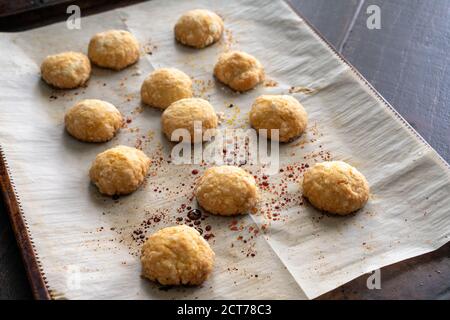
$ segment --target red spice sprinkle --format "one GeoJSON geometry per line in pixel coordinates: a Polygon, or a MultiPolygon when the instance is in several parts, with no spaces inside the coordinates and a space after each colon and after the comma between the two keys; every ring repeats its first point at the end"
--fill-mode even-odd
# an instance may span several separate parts
{"type": "Polygon", "coordinates": [[[187,217],[191,220],[197,220],[201,218],[202,214],[202,212],[198,209],[193,209],[195,210],[190,210],[187,215],[187,217]]]}
{"type": "Polygon", "coordinates": [[[214,234],[210,233],[211,234],[205,234],[204,237],[207,241],[208,240],[213,237],[214,237],[214,234]]]}
{"type": "Polygon", "coordinates": [[[192,170],[192,174],[195,175],[199,174],[198,173],[198,171],[199,170],[196,169],[192,170]]]}

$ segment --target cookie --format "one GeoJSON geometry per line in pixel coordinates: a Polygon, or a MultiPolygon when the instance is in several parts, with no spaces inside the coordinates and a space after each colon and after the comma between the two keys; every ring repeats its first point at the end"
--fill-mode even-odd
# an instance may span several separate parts
{"type": "Polygon", "coordinates": [[[227,216],[245,214],[255,209],[259,200],[259,190],[254,177],[241,168],[233,166],[220,166],[208,168],[200,179],[195,189],[196,198],[201,207],[213,214],[227,216]]]}
{"type": "Polygon", "coordinates": [[[137,40],[130,32],[123,30],[108,30],[110,31],[101,32],[94,35],[89,42],[88,55],[92,62],[96,65],[100,67],[116,70],[120,70],[126,68],[126,67],[135,63],[139,60],[140,53],[139,52],[139,44],[137,40]]]}
{"type": "Polygon", "coordinates": [[[193,228],[183,225],[171,227],[162,229],[153,234],[147,239],[142,248],[141,255],[142,275],[152,281],[155,281],[163,285],[199,285],[205,281],[211,273],[213,269],[215,255],[206,240],[202,238],[198,231],[193,228]]]}
{"type": "Polygon", "coordinates": [[[222,19],[216,14],[208,10],[196,9],[197,10],[192,10],[185,13],[179,18],[174,28],[175,38],[182,44],[196,48],[204,48],[218,41],[223,34],[224,26],[222,19]]]}
{"type": "Polygon", "coordinates": [[[133,192],[139,188],[148,172],[150,164],[150,160],[142,151],[135,148],[124,146],[117,146],[98,154],[92,165],[89,173],[91,181],[98,187],[100,193],[111,196],[128,194],[133,192]]]}
{"type": "Polygon", "coordinates": [[[41,64],[41,75],[45,82],[57,88],[64,89],[71,89],[79,87],[85,84],[89,78],[91,73],[91,67],[90,62],[87,56],[78,52],[63,52],[63,53],[47,56],[41,64]]]}
{"type": "Polygon", "coordinates": [[[193,95],[191,78],[183,72],[174,68],[162,68],[154,71],[145,79],[141,87],[141,100],[148,105],[159,108],[164,109],[174,102],[186,98],[191,98],[193,95]]]}
{"type": "Polygon", "coordinates": [[[256,99],[252,106],[249,116],[251,126],[257,130],[263,129],[267,129],[267,137],[276,140],[283,142],[289,141],[301,135],[305,130],[307,126],[308,118],[306,111],[300,103],[294,97],[286,95],[262,95],[256,99]],[[274,135],[272,130],[278,130],[278,139],[274,135]]]}
{"type": "Polygon", "coordinates": [[[72,107],[66,112],[64,120],[67,132],[80,141],[89,142],[104,142],[113,138],[122,125],[123,121],[123,117],[116,107],[110,103],[105,101],[94,99],[87,99],[79,102],[72,107]]]}
{"type": "Polygon", "coordinates": [[[355,168],[344,162],[340,161],[329,161],[315,164],[305,172],[303,182],[303,196],[308,199],[311,204],[318,209],[331,213],[339,215],[347,215],[360,209],[365,205],[369,198],[369,185],[364,175],[355,168]]]}
{"type": "Polygon", "coordinates": [[[215,129],[218,125],[218,118],[214,109],[208,101],[200,98],[188,98],[179,100],[173,103],[166,109],[164,111],[161,117],[162,129],[167,138],[172,141],[179,141],[182,139],[177,137],[171,137],[176,129],[185,129],[191,138],[191,142],[201,142],[208,139],[205,135],[205,131],[208,130],[213,134],[215,129]],[[197,127],[201,131],[194,132],[195,124],[197,127]]]}
{"type": "Polygon", "coordinates": [[[259,61],[254,57],[246,53],[238,51],[232,51],[221,54],[214,68],[214,74],[217,79],[234,90],[241,92],[247,91],[253,88],[264,80],[265,76],[263,67],[259,61]]]}

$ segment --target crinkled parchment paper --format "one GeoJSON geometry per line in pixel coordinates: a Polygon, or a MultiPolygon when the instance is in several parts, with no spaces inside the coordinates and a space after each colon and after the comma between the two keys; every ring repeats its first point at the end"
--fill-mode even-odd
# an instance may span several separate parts
{"type": "Polygon", "coordinates": [[[80,30],[70,30],[62,23],[25,32],[1,35],[0,141],[40,261],[53,298],[135,298],[139,299],[178,298],[295,298],[313,298],[370,271],[438,248],[447,242],[450,232],[450,176],[448,168],[433,150],[424,144],[308,27],[284,2],[280,1],[153,1],[83,18],[80,30]],[[166,226],[185,222],[188,207],[197,207],[192,195],[192,186],[206,166],[177,166],[167,162],[172,147],[160,133],[160,111],[140,105],[139,88],[147,74],[158,67],[177,67],[193,77],[197,95],[208,99],[223,116],[221,128],[248,128],[247,115],[252,102],[260,94],[292,94],[304,104],[310,119],[308,131],[302,138],[280,148],[280,173],[265,178],[257,167],[244,166],[256,176],[261,186],[263,199],[258,213],[236,218],[206,217],[196,226],[204,232],[217,255],[215,270],[210,279],[199,288],[163,288],[140,277],[139,250],[145,235],[166,226]],[[40,80],[39,65],[45,56],[67,50],[86,52],[89,39],[94,33],[112,28],[127,29],[137,36],[142,46],[142,57],[136,65],[119,72],[95,68],[87,87],[68,91],[52,89],[40,80]],[[321,214],[302,200],[299,183],[305,168],[315,162],[331,159],[348,161],[365,174],[371,186],[371,197],[367,206],[356,215],[340,218],[321,214]],[[144,186],[130,196],[113,199],[102,197],[88,180],[88,169],[96,154],[119,143],[142,148],[153,160],[151,172],[144,186]],[[79,142],[64,133],[63,113],[77,101],[84,98],[104,99],[116,105],[128,120],[116,139],[104,144],[88,144],[79,142]],[[268,79],[265,84],[245,94],[236,94],[216,83],[212,75],[213,66],[220,53],[231,48],[243,50],[257,56],[265,67],[268,79]],[[187,48],[175,43],[172,30],[177,19],[185,10],[208,7],[223,16],[227,29],[221,42],[202,50],[187,48]]]}

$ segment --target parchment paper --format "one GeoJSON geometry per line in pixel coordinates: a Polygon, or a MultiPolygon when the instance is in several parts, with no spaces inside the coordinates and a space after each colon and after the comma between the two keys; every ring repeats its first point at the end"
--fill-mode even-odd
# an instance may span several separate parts
{"type": "MultiPolygon", "coordinates": [[[[418,138],[306,25],[283,1],[197,1],[153,1],[83,18],[80,30],[69,30],[61,23],[25,32],[1,35],[0,142],[40,261],[53,298],[84,299],[94,298],[155,299],[163,298],[290,299],[313,298],[372,270],[437,249],[448,241],[450,230],[450,176],[448,168],[435,152],[418,138]],[[211,227],[209,242],[216,253],[216,266],[210,279],[198,288],[164,288],[140,278],[139,252],[142,234],[149,234],[186,216],[185,206],[197,207],[190,188],[206,166],[177,166],[167,162],[172,147],[160,133],[160,112],[140,104],[139,90],[143,79],[153,70],[160,67],[177,67],[193,77],[197,95],[208,99],[225,116],[220,128],[249,128],[247,114],[254,99],[261,94],[292,94],[301,101],[309,114],[309,129],[301,139],[280,147],[282,173],[266,178],[262,185],[263,199],[259,213],[235,218],[208,217],[201,221],[201,228],[211,227]],[[112,28],[127,29],[137,37],[142,46],[142,57],[136,65],[117,73],[95,67],[87,87],[68,91],[52,89],[40,80],[39,65],[45,56],[67,50],[86,52],[89,39],[94,33],[112,28]],[[301,197],[300,183],[304,165],[328,159],[348,161],[366,175],[371,187],[371,197],[365,208],[355,215],[340,218],[324,215],[309,206],[301,197]],[[119,144],[141,147],[153,160],[151,172],[144,186],[132,195],[118,199],[103,198],[89,182],[88,171],[95,154],[119,144]],[[129,121],[118,136],[107,144],[88,144],[77,141],[64,132],[63,119],[65,110],[83,98],[103,99],[115,104],[129,121]],[[212,70],[218,55],[229,48],[243,50],[256,56],[265,67],[269,81],[246,94],[235,94],[214,81],[212,70]],[[193,50],[177,44],[173,37],[173,25],[182,13],[192,8],[209,8],[223,16],[227,30],[221,42],[203,50],[193,50]],[[192,173],[193,167],[199,170],[198,176],[192,173]],[[280,194],[279,186],[285,186],[285,192],[280,194]]],[[[262,182],[259,169],[246,167],[262,182]]]]}

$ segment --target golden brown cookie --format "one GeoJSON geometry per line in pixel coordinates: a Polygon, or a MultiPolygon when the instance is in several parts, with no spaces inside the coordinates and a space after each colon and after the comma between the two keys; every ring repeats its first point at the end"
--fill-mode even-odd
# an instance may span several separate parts
{"type": "Polygon", "coordinates": [[[241,92],[249,90],[253,88],[264,80],[265,76],[263,67],[259,61],[254,57],[246,53],[238,51],[232,51],[221,54],[214,68],[214,74],[218,80],[235,90],[241,92]]]}
{"type": "Polygon", "coordinates": [[[360,209],[365,205],[369,198],[369,186],[367,181],[363,175],[358,170],[344,162],[340,161],[330,161],[316,164],[305,172],[303,182],[303,196],[307,198],[314,207],[327,212],[340,215],[347,215],[360,209]]]}
{"type": "Polygon", "coordinates": [[[68,110],[65,115],[65,125],[66,129],[71,135],[79,140],[87,142],[104,142],[113,138],[122,125],[123,119],[121,114],[114,105],[105,101],[94,99],[87,99],[79,102],[68,110]]]}
{"type": "Polygon", "coordinates": [[[209,245],[195,229],[181,224],[180,226],[170,227],[162,229],[153,234],[147,239],[142,248],[141,255],[142,272],[143,276],[153,281],[156,281],[163,285],[199,285],[204,282],[213,270],[214,260],[215,255],[209,245]]]}
{"type": "Polygon", "coordinates": [[[267,136],[268,138],[277,140],[272,133],[272,129],[278,129],[279,141],[286,142],[301,135],[306,129],[308,119],[306,111],[300,103],[294,97],[286,95],[263,95],[258,97],[253,104],[249,115],[250,123],[255,130],[267,129],[267,136]]]}
{"type": "Polygon", "coordinates": [[[200,179],[196,187],[195,192],[197,200],[201,207],[213,214],[227,216],[243,214],[248,213],[256,207],[259,200],[259,190],[254,177],[241,168],[233,166],[220,166],[208,168],[200,179]]]}
{"type": "Polygon", "coordinates": [[[189,46],[197,48],[203,48],[216,42],[221,38],[224,28],[222,19],[216,14],[208,10],[197,9],[186,12],[182,15],[177,22],[174,29],[176,39],[183,44],[189,46]]]}
{"type": "MultiPolygon", "coordinates": [[[[172,135],[176,129],[186,129],[190,136],[192,142],[200,142],[206,140],[205,133],[206,130],[214,130],[218,125],[218,118],[214,109],[208,101],[200,98],[188,98],[179,100],[173,103],[166,109],[164,111],[161,118],[162,130],[169,140],[172,140],[172,135]],[[195,135],[194,128],[194,124],[198,124],[198,128],[202,130],[202,134],[198,133],[198,141],[194,141],[195,135]]],[[[178,141],[182,139],[177,140],[174,136],[174,141],[178,141]]]]}
{"type": "Polygon", "coordinates": [[[154,71],[145,79],[141,87],[141,98],[144,103],[154,107],[164,109],[174,102],[184,98],[190,98],[193,96],[192,87],[192,79],[180,70],[173,68],[162,68],[154,71]]]}
{"type": "Polygon", "coordinates": [[[98,33],[93,36],[90,41],[88,51],[88,55],[92,62],[98,66],[111,69],[118,70],[123,69],[139,60],[139,44],[137,40],[130,32],[123,30],[111,30],[98,33]]]}
{"type": "Polygon", "coordinates": [[[59,54],[47,56],[41,64],[41,74],[43,79],[49,84],[55,87],[63,89],[70,89],[79,87],[86,83],[90,76],[91,70],[91,66],[88,57],[81,53],[77,52],[64,52],[59,54]]]}
{"type": "Polygon", "coordinates": [[[135,148],[124,146],[118,146],[107,150],[97,155],[92,165],[89,173],[91,181],[96,185],[101,193],[109,196],[118,195],[123,195],[131,193],[137,189],[142,183],[149,170],[150,160],[142,151],[135,148]]]}

